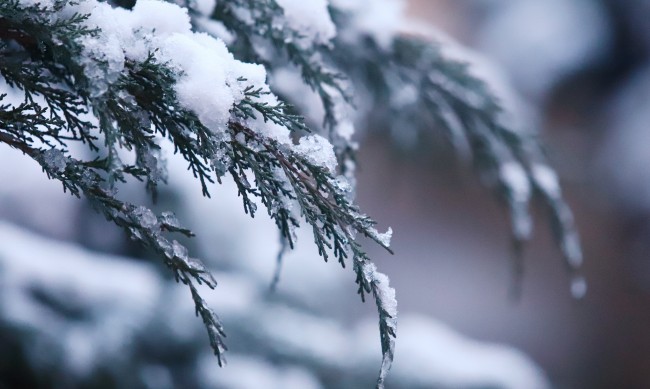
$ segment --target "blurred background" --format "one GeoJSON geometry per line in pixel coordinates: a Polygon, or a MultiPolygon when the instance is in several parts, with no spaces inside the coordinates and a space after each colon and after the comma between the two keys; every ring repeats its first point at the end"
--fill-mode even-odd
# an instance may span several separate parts
{"type": "Polygon", "coordinates": [[[642,0],[622,1],[562,0],[474,1],[411,1],[411,14],[434,25],[491,60],[530,109],[553,166],[558,170],[580,231],[586,260],[584,268],[590,287],[585,300],[575,301],[569,297],[567,276],[550,237],[542,208],[537,211],[535,237],[527,250],[523,298],[514,304],[505,297],[508,279],[506,225],[503,209],[488,200],[472,176],[453,168],[442,169],[425,151],[414,160],[402,160],[380,139],[373,139],[373,146],[387,148],[381,153],[368,151],[366,166],[381,162],[371,156],[390,155],[403,163],[382,165],[390,175],[375,169],[361,169],[360,203],[381,220],[393,223],[397,232],[394,243],[399,258],[386,258],[382,263],[400,294],[402,311],[411,309],[425,312],[474,338],[507,343],[524,351],[544,369],[557,387],[649,388],[650,327],[648,198],[648,179],[650,127],[650,69],[648,59],[650,44],[650,2],[642,0]],[[390,177],[400,177],[404,181],[391,182],[390,177]],[[384,203],[400,204],[385,208],[384,203]]]}
{"type": "MultiPolygon", "coordinates": [[[[509,298],[511,248],[507,214],[473,172],[445,147],[405,147],[382,131],[366,131],[360,147],[357,203],[384,228],[393,227],[392,256],[369,244],[369,253],[397,291],[400,315],[395,366],[389,377],[389,388],[650,388],[650,160],[650,61],[650,2],[646,0],[472,0],[411,0],[407,11],[415,20],[432,25],[490,60],[519,98],[531,128],[538,128],[552,165],[557,169],[580,231],[585,257],[584,273],[589,283],[587,297],[578,301],[571,297],[568,274],[550,234],[543,208],[535,209],[535,237],[526,248],[523,293],[518,302],[509,298]]],[[[306,231],[297,250],[286,257],[277,292],[268,293],[279,243],[273,225],[262,217],[248,220],[229,182],[213,190],[213,200],[201,199],[199,186],[169,152],[170,185],[163,189],[157,209],[175,209],[181,221],[199,234],[187,245],[214,268],[219,288],[204,293],[227,326],[230,364],[218,370],[200,322],[193,314],[189,292],[177,285],[151,255],[126,239],[123,233],[95,214],[87,203],[62,193],[59,183],[46,181],[37,165],[15,151],[0,152],[0,329],[0,388],[354,388],[371,387],[381,359],[375,307],[358,301],[352,273],[319,259],[306,231]]],[[[125,187],[123,196],[147,203],[142,186],[125,187]]]]}

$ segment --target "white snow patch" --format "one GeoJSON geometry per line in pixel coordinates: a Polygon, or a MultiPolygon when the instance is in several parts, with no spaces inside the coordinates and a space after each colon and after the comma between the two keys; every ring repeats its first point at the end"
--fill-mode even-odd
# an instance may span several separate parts
{"type": "MultiPolygon", "coordinates": [[[[453,388],[482,387],[495,387],[509,389],[546,389],[551,387],[543,372],[526,356],[518,350],[508,346],[476,341],[462,335],[442,323],[420,315],[402,315],[400,319],[400,333],[396,343],[395,359],[387,380],[388,387],[399,382],[400,386],[430,388],[436,387],[453,388]]],[[[379,345],[376,340],[377,332],[376,319],[372,318],[359,324],[353,336],[357,341],[359,353],[355,355],[360,366],[369,368],[378,362],[379,345]]]]}
{"type": "MultiPolygon", "coordinates": [[[[309,356],[320,363],[338,368],[344,368],[346,361],[340,357],[350,352],[351,342],[344,327],[338,323],[330,320],[325,317],[320,318],[279,305],[271,305],[267,305],[256,310],[257,324],[255,324],[256,332],[268,339],[271,345],[286,353],[309,356]]],[[[377,336],[374,341],[379,341],[377,336]]]]}
{"type": "Polygon", "coordinates": [[[56,172],[63,172],[67,166],[66,158],[60,150],[56,149],[49,149],[44,152],[43,156],[45,164],[52,170],[56,172]]]}
{"type": "Polygon", "coordinates": [[[277,0],[278,4],[283,8],[287,24],[292,28],[304,36],[306,41],[324,44],[328,43],[336,34],[336,28],[329,15],[327,0],[277,0]]]}
{"type": "Polygon", "coordinates": [[[278,91],[281,95],[288,96],[293,100],[290,102],[296,106],[307,120],[313,123],[321,123],[325,114],[325,112],[319,95],[310,88],[303,80],[300,74],[300,68],[293,67],[283,67],[274,69],[271,75],[273,90],[278,91]]]}
{"type": "Polygon", "coordinates": [[[75,291],[79,298],[102,300],[108,298],[115,302],[141,307],[153,304],[156,300],[160,286],[160,281],[152,268],[113,256],[97,254],[68,244],[46,239],[20,229],[4,222],[0,222],[0,261],[2,261],[2,270],[3,285],[26,285],[32,283],[41,283],[75,291]]]}
{"type": "Polygon", "coordinates": [[[376,272],[375,279],[381,303],[382,308],[392,319],[396,319],[397,315],[397,305],[396,294],[395,289],[389,286],[389,278],[385,274],[376,272]]]}
{"type": "Polygon", "coordinates": [[[234,35],[226,28],[224,24],[218,21],[214,20],[204,17],[197,17],[195,21],[198,28],[202,31],[222,40],[227,46],[233,43],[235,39],[235,35],[234,35]]]}
{"type": "Polygon", "coordinates": [[[295,146],[294,150],[315,165],[324,166],[332,173],[336,172],[337,160],[331,144],[326,139],[319,135],[309,135],[299,139],[299,144],[295,146]]]}
{"type": "Polygon", "coordinates": [[[227,75],[227,68],[219,65],[234,60],[222,41],[218,41],[206,35],[189,36],[184,34],[173,34],[163,43],[159,57],[162,62],[169,61],[177,70],[180,75],[175,87],[179,102],[185,107],[195,112],[203,124],[216,133],[224,131],[230,116],[230,110],[236,101],[232,90],[225,85],[230,81],[227,75]]]}
{"type": "Polygon", "coordinates": [[[513,161],[509,161],[500,165],[499,174],[502,181],[510,190],[515,201],[520,202],[526,202],[530,199],[531,193],[531,185],[527,174],[521,164],[513,161]]]}
{"type": "Polygon", "coordinates": [[[18,325],[35,330],[39,335],[39,341],[46,341],[50,336],[61,340],[64,354],[61,358],[70,370],[81,376],[85,376],[93,371],[96,365],[106,358],[116,358],[124,353],[136,331],[146,325],[158,303],[162,282],[152,267],[118,257],[93,253],[71,245],[39,237],[6,223],[0,222],[0,317],[14,325],[18,325]],[[85,314],[90,315],[91,321],[71,321],[65,315],[34,297],[35,290],[45,294],[51,299],[74,309],[82,309],[85,314]]]}
{"type": "Polygon", "coordinates": [[[202,382],[205,387],[217,387],[227,389],[318,389],[322,388],[316,377],[304,368],[289,366],[279,366],[255,357],[240,355],[229,355],[227,369],[215,369],[213,354],[206,354],[199,361],[198,373],[202,382]]]}
{"type": "MultiPolygon", "coordinates": [[[[146,33],[151,33],[158,37],[163,37],[178,33],[191,35],[191,23],[187,9],[178,6],[174,4],[158,0],[138,0],[131,13],[131,28],[134,30],[141,29],[146,33]]],[[[106,23],[114,23],[111,21],[106,21],[106,23]]],[[[97,26],[102,28],[102,25],[97,26]]]]}
{"type": "Polygon", "coordinates": [[[194,4],[193,8],[201,14],[208,17],[211,15],[215,8],[217,4],[217,0],[194,0],[194,4]]]}
{"type": "Polygon", "coordinates": [[[557,198],[561,195],[561,191],[557,175],[553,169],[546,165],[538,164],[534,164],[531,168],[531,173],[534,180],[537,185],[546,193],[553,198],[557,198]]]}
{"type": "Polygon", "coordinates": [[[365,263],[362,269],[365,279],[374,284],[377,292],[380,306],[392,319],[389,324],[395,329],[397,314],[397,303],[395,291],[389,284],[389,278],[384,274],[378,271],[374,263],[365,263]]]}
{"type": "Polygon", "coordinates": [[[362,33],[374,37],[380,46],[384,49],[389,49],[392,45],[393,39],[405,25],[405,8],[406,4],[401,0],[333,0],[332,3],[338,9],[349,14],[352,18],[353,28],[362,33]]]}
{"type": "Polygon", "coordinates": [[[515,389],[522,388],[535,389],[548,388],[549,386],[541,371],[523,354],[509,347],[478,342],[466,338],[444,325],[425,318],[410,316],[401,319],[401,336],[396,345],[396,352],[399,356],[395,361],[392,372],[393,378],[397,381],[404,377],[433,386],[450,387],[469,387],[490,386],[515,389]]]}
{"type": "MultiPolygon", "coordinates": [[[[85,23],[88,27],[101,29],[97,35],[80,38],[83,49],[81,61],[86,75],[91,82],[91,94],[99,97],[124,71],[125,61],[143,62],[151,52],[159,62],[168,64],[175,72],[178,79],[174,86],[179,103],[185,108],[195,113],[204,125],[217,134],[222,134],[226,129],[232,107],[244,97],[243,91],[249,84],[268,92],[265,68],[260,65],[249,64],[236,60],[228,50],[223,40],[205,34],[193,32],[187,9],[168,2],[156,0],[140,0],[131,11],[114,7],[96,0],[83,0],[78,4],[70,3],[59,13],[61,18],[76,12],[90,15],[85,23]]],[[[223,26],[207,21],[201,25],[210,30],[219,29],[218,35],[228,39],[229,35],[223,26]]],[[[215,2],[206,0],[195,3],[200,12],[207,13],[214,7],[215,2]]],[[[272,124],[264,125],[257,124],[256,128],[276,134],[275,138],[283,138],[272,124]]],[[[260,100],[277,101],[276,96],[267,95],[260,100]]],[[[295,5],[291,10],[303,10],[305,6],[295,5]]]]}
{"type": "Polygon", "coordinates": [[[389,227],[385,233],[379,233],[375,236],[380,242],[383,246],[388,247],[390,246],[391,241],[393,233],[393,231],[391,227],[389,227]]]}

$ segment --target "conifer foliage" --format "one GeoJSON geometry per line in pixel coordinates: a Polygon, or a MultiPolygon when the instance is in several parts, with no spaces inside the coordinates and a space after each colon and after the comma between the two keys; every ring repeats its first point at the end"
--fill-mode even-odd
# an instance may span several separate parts
{"type": "MultiPolygon", "coordinates": [[[[534,189],[550,207],[559,243],[572,270],[580,265],[581,255],[570,211],[564,202],[554,172],[544,163],[537,142],[500,120],[501,105],[485,83],[472,76],[465,63],[444,58],[439,47],[425,39],[399,34],[396,21],[393,29],[373,26],[373,14],[394,6],[397,1],[305,0],[206,0],[167,2],[161,0],[115,1],[6,0],[0,3],[0,142],[37,161],[47,176],[62,183],[64,191],[87,198],[106,219],[123,228],[132,238],[155,251],[179,281],[187,286],[220,365],[223,361],[225,331],[218,316],[200,295],[198,285],[218,286],[200,259],[193,258],[174,235],[193,236],[170,211],[156,214],[149,208],[119,199],[118,186],[130,179],[142,180],[155,199],[157,187],[165,182],[165,162],[159,149],[167,141],[183,157],[203,194],[210,197],[210,187],[228,176],[235,182],[246,213],[254,216],[260,203],[275,222],[287,247],[294,246],[294,229],[304,223],[311,228],[320,255],[353,269],[362,299],[370,295],[377,305],[383,358],[377,386],[382,387],[393,357],[397,314],[395,292],[364,251],[357,238],[364,235],[389,251],[391,231],[380,233],[354,203],[354,124],[364,110],[353,113],[354,104],[373,107],[371,113],[385,115],[391,125],[404,131],[427,131],[437,126],[446,129],[453,140],[464,139],[469,145],[477,169],[492,181],[511,210],[516,245],[530,238],[531,223],[527,207],[534,189]],[[267,83],[267,75],[282,69],[293,71],[318,98],[323,111],[320,123],[308,126],[302,111],[284,102],[267,83]],[[367,93],[372,98],[360,104],[353,99],[352,86],[367,93]],[[394,97],[406,90],[413,93],[396,105],[394,97]]],[[[296,96],[286,95],[287,102],[297,100],[296,96]]]]}

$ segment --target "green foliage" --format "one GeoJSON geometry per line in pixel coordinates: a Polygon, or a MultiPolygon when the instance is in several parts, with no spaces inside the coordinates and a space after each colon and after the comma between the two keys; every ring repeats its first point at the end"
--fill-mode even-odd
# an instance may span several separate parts
{"type": "MultiPolygon", "coordinates": [[[[294,247],[295,231],[302,219],[310,226],[320,255],[327,261],[332,256],[344,267],[351,263],[362,300],[371,294],[378,308],[383,360],[377,387],[381,387],[393,357],[396,324],[394,294],[385,276],[378,272],[358,242],[357,235],[366,236],[390,252],[387,235],[377,233],[374,221],[355,206],[350,183],[348,169],[356,145],[335,129],[347,119],[340,116],[352,101],[347,80],[339,68],[370,92],[378,119],[409,131],[428,131],[436,125],[445,129],[455,144],[468,144],[476,167],[511,209],[514,243],[518,248],[530,235],[529,196],[502,170],[507,166],[517,166],[549,207],[558,240],[571,269],[575,271],[582,257],[570,212],[543,159],[537,141],[502,124],[500,104],[485,83],[469,74],[466,63],[445,59],[436,45],[418,38],[396,36],[388,49],[380,46],[371,35],[360,34],[357,41],[337,40],[331,45],[308,41],[300,32],[280,23],[284,10],[274,1],[250,0],[219,1],[210,18],[223,24],[236,37],[229,48],[238,59],[264,63],[269,70],[289,65],[299,71],[305,84],[319,96],[324,108],[324,131],[329,135],[341,167],[338,173],[288,144],[255,130],[251,123],[265,123],[289,129],[295,139],[309,130],[300,114],[284,102],[265,99],[271,93],[266,85],[249,85],[242,90],[242,98],[231,107],[228,123],[217,132],[203,124],[196,113],[180,103],[175,87],[182,75],[172,64],[159,61],[153,51],[143,61],[126,60],[122,71],[99,89],[87,75],[89,66],[105,72],[111,65],[101,59],[87,57],[82,44],[84,38],[97,36],[103,31],[86,26],[88,15],[65,11],[77,3],[57,1],[50,7],[11,0],[0,2],[0,74],[8,85],[25,95],[20,104],[6,103],[7,95],[0,95],[0,141],[37,161],[49,178],[61,181],[64,191],[87,198],[107,220],[123,228],[133,239],[150,248],[190,291],[198,315],[206,326],[212,348],[222,365],[225,333],[219,317],[207,305],[196,286],[204,284],[213,289],[217,284],[200,260],[190,257],[186,248],[169,235],[193,236],[170,212],[157,215],[146,207],[121,200],[117,195],[118,186],[130,179],[144,181],[155,200],[157,186],[165,180],[164,162],[159,155],[161,142],[170,142],[185,161],[205,196],[210,196],[210,186],[228,174],[235,182],[246,213],[254,216],[260,202],[279,229],[284,245],[294,247]],[[395,106],[390,99],[406,86],[418,92],[408,105],[395,106]],[[89,161],[71,154],[69,144],[82,143],[94,156],[89,161]],[[123,161],[124,151],[136,156],[134,164],[123,161]]],[[[338,28],[352,28],[344,12],[332,10],[338,28]]],[[[186,2],[192,17],[200,17],[191,0],[186,2]]]]}
{"type": "MultiPolygon", "coordinates": [[[[23,7],[15,0],[0,6],[2,46],[0,72],[10,86],[25,93],[25,102],[15,108],[9,104],[0,106],[2,122],[0,141],[19,150],[39,163],[48,176],[61,182],[65,190],[78,197],[85,196],[108,220],[125,229],[130,237],[155,251],[175,275],[176,279],[189,287],[197,312],[205,324],[214,351],[222,364],[224,330],[217,315],[208,307],[195,286],[202,283],[214,289],[216,282],[199,260],[188,256],[187,249],[167,236],[173,232],[192,237],[190,230],[180,227],[172,214],[166,213],[157,216],[148,208],[122,201],[117,196],[117,184],[131,178],[148,181],[148,187],[153,190],[161,178],[156,153],[163,138],[171,141],[199,182],[204,195],[209,196],[209,184],[229,173],[237,184],[246,212],[253,216],[256,211],[255,198],[259,198],[287,241],[293,246],[293,229],[299,225],[298,217],[291,209],[292,201],[297,202],[301,214],[313,230],[319,252],[327,261],[329,249],[344,267],[347,256],[352,258],[360,294],[377,293],[373,273],[363,272],[370,262],[353,235],[359,233],[374,239],[387,248],[387,243],[381,241],[373,227],[375,223],[353,205],[344,186],[327,168],[312,162],[288,146],[263,136],[247,127],[246,120],[258,117],[298,132],[307,130],[300,116],[290,113],[284,103],[270,104],[258,101],[264,90],[252,87],[246,89],[244,99],[234,106],[225,138],[207,129],[194,114],[179,104],[173,87],[177,76],[167,64],[158,63],[152,54],[142,63],[126,62],[123,73],[100,94],[95,96],[81,65],[78,37],[99,33],[83,26],[84,16],[74,15],[67,20],[53,16],[59,9],[48,9],[37,6],[23,7]],[[67,149],[70,142],[85,142],[97,156],[87,161],[72,156],[67,149]],[[120,159],[119,149],[137,152],[136,164],[127,164],[120,159]],[[255,184],[248,183],[249,175],[255,178],[255,184]]],[[[382,325],[382,340],[395,335],[394,326],[382,325]]],[[[382,309],[377,295],[381,321],[386,321],[389,315],[382,309]]]]}

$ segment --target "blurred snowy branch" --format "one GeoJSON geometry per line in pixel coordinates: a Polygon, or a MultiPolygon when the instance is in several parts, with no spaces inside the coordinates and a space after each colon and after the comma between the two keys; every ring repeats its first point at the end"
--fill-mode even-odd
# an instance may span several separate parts
{"type": "MultiPolygon", "coordinates": [[[[46,388],[53,380],[71,387],[88,387],[104,382],[115,388],[171,388],[180,386],[202,388],[214,387],[231,389],[276,388],[356,388],[368,386],[374,378],[378,355],[372,321],[363,321],[350,328],[318,315],[297,309],[285,299],[266,300],[266,283],[241,273],[217,272],[219,293],[208,295],[210,305],[219,307],[233,341],[228,368],[221,370],[214,369],[198,323],[191,319],[192,303],[187,298],[185,289],[161,277],[152,265],[119,257],[93,253],[70,245],[42,238],[3,222],[0,226],[0,348],[11,351],[12,358],[0,360],[0,382],[7,384],[18,379],[19,368],[37,372],[29,384],[46,388]]],[[[402,331],[397,349],[399,354],[388,383],[393,388],[463,388],[486,387],[543,389],[549,386],[542,372],[519,352],[506,347],[472,341],[429,319],[407,315],[401,318],[402,331]]]]}

